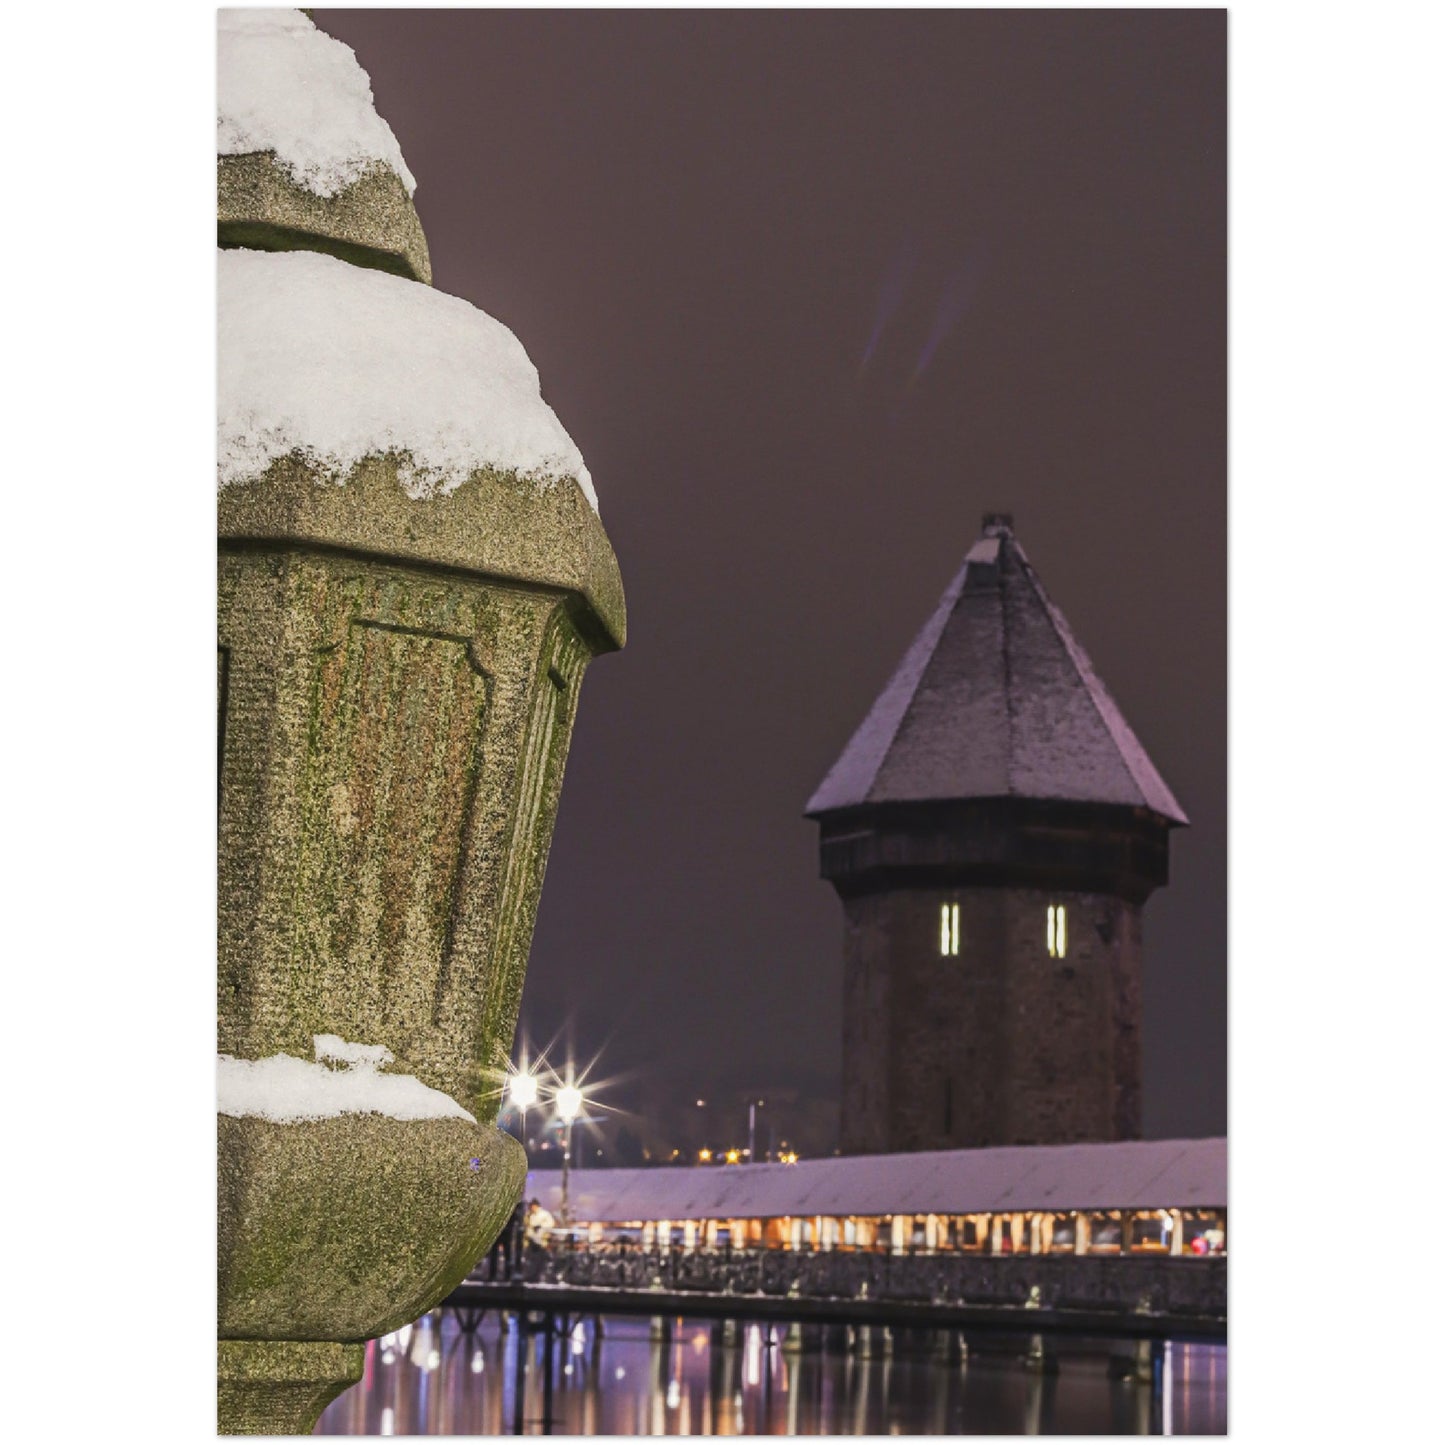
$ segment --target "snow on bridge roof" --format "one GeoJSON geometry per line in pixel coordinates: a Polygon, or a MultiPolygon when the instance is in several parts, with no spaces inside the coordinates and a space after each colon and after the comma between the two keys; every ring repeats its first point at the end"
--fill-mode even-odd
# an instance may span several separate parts
{"type": "MultiPolygon", "coordinates": [[[[1125,1208],[1225,1207],[1227,1196],[1227,1142],[1225,1138],[995,1148],[826,1158],[789,1165],[573,1170],[570,1187],[572,1217],[584,1222],[831,1216],[1125,1208]]],[[[560,1170],[530,1172],[525,1194],[557,1212],[561,1197],[560,1170]]]]}

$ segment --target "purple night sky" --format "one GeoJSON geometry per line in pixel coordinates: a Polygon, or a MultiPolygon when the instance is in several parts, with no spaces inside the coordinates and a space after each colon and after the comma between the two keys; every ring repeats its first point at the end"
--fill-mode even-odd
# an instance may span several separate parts
{"type": "Polygon", "coordinates": [[[1226,1033],[1226,24],[1225,11],[557,12],[315,10],[318,25],[353,46],[412,170],[439,288],[466,298],[514,329],[540,370],[544,394],[588,460],[628,592],[629,646],[588,671],[523,1001],[523,1027],[543,1040],[570,1019],[580,1052],[603,1051],[602,1073],[649,1076],[681,1094],[786,1086],[825,1099],[838,1087],[842,911],[817,871],[816,829],[800,812],[957,568],[987,509],[1012,510],[1019,540],[1194,825],[1173,837],[1172,880],[1145,909],[1145,1134],[1156,1136],[1224,1133],[1226,1033]]]}

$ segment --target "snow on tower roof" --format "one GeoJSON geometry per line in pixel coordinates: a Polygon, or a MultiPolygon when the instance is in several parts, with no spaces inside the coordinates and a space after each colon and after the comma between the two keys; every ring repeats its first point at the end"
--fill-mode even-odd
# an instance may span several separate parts
{"type": "Polygon", "coordinates": [[[864,720],[807,805],[808,816],[865,804],[1007,797],[1112,804],[1146,808],[1177,825],[1189,821],[1126,722],[1014,537],[1010,517],[985,516],[984,532],[864,720]]]}
{"type": "Polygon", "coordinates": [[[340,478],[367,455],[394,453],[403,458],[408,494],[418,498],[451,492],[478,469],[511,472],[542,485],[575,478],[595,510],[596,495],[582,455],[542,397],[537,369],[512,331],[468,302],[409,280],[316,253],[225,250],[218,253],[218,449],[220,486],[254,480],[277,458],[299,451],[340,478]]]}
{"type": "Polygon", "coordinates": [[[317,29],[308,17],[292,9],[222,9],[218,11],[217,150],[220,155],[272,152],[298,183],[321,197],[330,197],[360,179],[370,167],[379,163],[396,173],[410,196],[417,187],[390,126],[375,110],[369,78],[350,47],[317,29]]]}

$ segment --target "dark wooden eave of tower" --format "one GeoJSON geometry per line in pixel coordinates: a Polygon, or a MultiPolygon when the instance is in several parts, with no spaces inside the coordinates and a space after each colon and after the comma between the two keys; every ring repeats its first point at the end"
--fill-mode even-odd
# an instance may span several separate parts
{"type": "Polygon", "coordinates": [[[1013,535],[1011,517],[991,513],[960,570],[864,720],[806,806],[806,815],[819,821],[822,874],[844,895],[906,883],[1066,886],[1110,893],[1139,903],[1168,879],[1168,831],[1189,821],[1115,704],[1013,535]]]}

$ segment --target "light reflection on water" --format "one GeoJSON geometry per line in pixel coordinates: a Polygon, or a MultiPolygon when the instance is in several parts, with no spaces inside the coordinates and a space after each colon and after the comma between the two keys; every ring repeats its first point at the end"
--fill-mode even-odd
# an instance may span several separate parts
{"type": "Polygon", "coordinates": [[[1108,1376],[1101,1343],[1092,1355],[1063,1350],[1059,1374],[1028,1373],[1004,1341],[995,1355],[975,1348],[967,1364],[948,1360],[941,1335],[901,1336],[894,1354],[860,1358],[833,1332],[819,1351],[791,1353],[782,1348],[785,1328],[737,1324],[729,1340],[709,1321],[674,1321],[671,1342],[653,1342],[646,1318],[606,1317],[600,1337],[592,1317],[554,1338],[549,1427],[543,1332],[524,1335],[492,1313],[469,1335],[453,1311],[437,1311],[397,1334],[368,1344],[364,1379],[329,1406],[316,1429],[319,1434],[512,1434],[611,1434],[1212,1434],[1226,1431],[1227,1349],[1223,1346],[1170,1344],[1152,1387],[1108,1376]]]}

